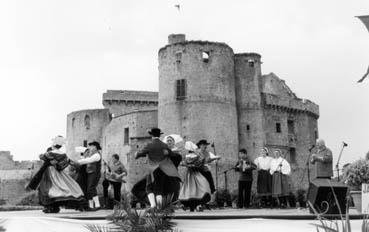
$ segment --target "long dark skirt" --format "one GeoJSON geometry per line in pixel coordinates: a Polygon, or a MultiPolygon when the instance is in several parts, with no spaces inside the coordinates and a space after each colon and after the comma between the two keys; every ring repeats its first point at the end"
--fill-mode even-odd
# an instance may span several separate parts
{"type": "Polygon", "coordinates": [[[176,201],[178,198],[180,187],[180,179],[176,177],[172,177],[168,176],[158,168],[153,172],[154,178],[154,182],[147,185],[147,177],[145,177],[136,183],[131,190],[132,194],[136,197],[139,202],[148,203],[147,196],[148,193],[154,193],[155,195],[172,196],[172,202],[176,201]]]}
{"type": "Polygon", "coordinates": [[[264,170],[260,170],[258,171],[257,186],[257,192],[259,196],[270,196],[272,191],[272,177],[269,172],[269,171],[264,170]]]}
{"type": "Polygon", "coordinates": [[[280,173],[281,172],[274,172],[273,175],[272,191],[272,195],[273,197],[277,197],[288,196],[289,194],[289,189],[288,176],[280,173]]]}

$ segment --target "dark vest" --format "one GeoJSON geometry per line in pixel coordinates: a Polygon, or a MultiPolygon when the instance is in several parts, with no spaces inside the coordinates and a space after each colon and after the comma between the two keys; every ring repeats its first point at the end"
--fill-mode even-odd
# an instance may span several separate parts
{"type": "Polygon", "coordinates": [[[101,172],[101,155],[102,154],[98,153],[100,156],[100,160],[96,162],[92,163],[86,165],[86,171],[88,174],[93,173],[95,173],[100,174],[101,172]]]}

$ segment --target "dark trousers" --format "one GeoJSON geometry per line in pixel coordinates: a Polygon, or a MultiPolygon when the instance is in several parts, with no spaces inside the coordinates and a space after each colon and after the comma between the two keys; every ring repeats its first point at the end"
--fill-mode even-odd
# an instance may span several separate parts
{"type": "Polygon", "coordinates": [[[92,173],[88,173],[87,176],[87,199],[90,200],[94,197],[97,196],[97,188],[96,190],[100,177],[100,172],[94,172],[92,173]]]}
{"type": "Polygon", "coordinates": [[[211,193],[214,193],[215,191],[215,187],[212,175],[210,171],[206,171],[200,170],[200,172],[207,180],[210,186],[211,193]]]}
{"type": "Polygon", "coordinates": [[[239,181],[238,184],[238,208],[246,207],[244,208],[246,208],[250,206],[250,202],[251,192],[252,181],[239,181]]]}
{"type": "Polygon", "coordinates": [[[156,168],[152,174],[147,175],[146,180],[146,190],[147,194],[152,193],[156,195],[163,195],[164,191],[164,188],[166,183],[166,179],[167,175],[159,168],[156,168]]]}
{"type": "Polygon", "coordinates": [[[108,181],[110,180],[104,179],[103,184],[102,182],[103,188],[103,192],[104,198],[108,198],[108,191],[109,185],[111,185],[113,186],[114,196],[114,200],[120,202],[121,198],[121,189],[122,183],[120,182],[108,181]]]}

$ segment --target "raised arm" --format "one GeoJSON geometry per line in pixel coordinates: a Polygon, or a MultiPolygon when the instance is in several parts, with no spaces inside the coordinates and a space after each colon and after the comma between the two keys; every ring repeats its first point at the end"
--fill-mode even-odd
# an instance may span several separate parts
{"type": "Polygon", "coordinates": [[[88,164],[100,161],[101,157],[99,153],[95,153],[95,154],[90,157],[89,157],[82,159],[81,159],[76,162],[80,165],[88,164]]]}

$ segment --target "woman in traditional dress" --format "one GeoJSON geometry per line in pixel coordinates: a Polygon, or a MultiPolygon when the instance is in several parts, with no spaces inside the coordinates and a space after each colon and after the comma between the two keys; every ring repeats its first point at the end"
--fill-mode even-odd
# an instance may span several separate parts
{"type": "Polygon", "coordinates": [[[66,152],[61,151],[62,146],[65,144],[65,139],[61,136],[57,136],[53,141],[52,146],[50,150],[44,154],[40,155],[40,159],[49,164],[43,173],[39,188],[39,196],[40,204],[44,206],[43,213],[58,213],[60,210],[60,206],[74,206],[75,209],[79,208],[79,204],[84,200],[83,193],[80,187],[76,181],[72,177],[68,175],[65,169],[69,164],[69,160],[65,153],[66,152]]]}
{"type": "Polygon", "coordinates": [[[196,152],[197,146],[188,140],[185,145],[185,148],[188,152],[184,161],[183,165],[187,167],[184,179],[183,184],[180,191],[179,198],[181,202],[185,207],[189,207],[191,212],[197,208],[200,212],[201,208],[200,207],[210,201],[211,196],[211,192],[209,183],[205,177],[201,174],[201,170],[203,170],[205,163],[205,159],[201,155],[196,152]]]}
{"type": "Polygon", "coordinates": [[[288,176],[290,175],[291,171],[290,165],[287,160],[282,157],[282,152],[278,149],[274,151],[274,153],[275,158],[271,161],[271,165],[270,174],[271,174],[273,178],[272,183],[272,196],[277,200],[278,204],[281,208],[286,208],[287,206],[287,198],[289,194],[289,189],[288,176]]]}
{"type": "Polygon", "coordinates": [[[258,172],[257,183],[257,193],[260,198],[261,198],[261,207],[265,207],[271,204],[271,200],[272,180],[271,175],[269,171],[270,171],[270,167],[272,158],[271,157],[270,158],[268,153],[269,153],[268,149],[265,147],[261,149],[261,154],[254,161],[254,162],[257,167],[258,172]]]}

